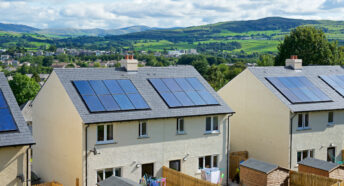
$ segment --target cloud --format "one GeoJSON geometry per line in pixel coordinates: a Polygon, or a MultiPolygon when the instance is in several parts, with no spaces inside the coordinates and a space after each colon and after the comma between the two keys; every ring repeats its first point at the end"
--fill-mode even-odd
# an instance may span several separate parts
{"type": "Polygon", "coordinates": [[[77,28],[100,28],[111,29],[136,25],[144,25],[152,27],[179,27],[192,26],[219,22],[222,21],[257,19],[272,16],[278,16],[294,18],[313,19],[329,19],[344,20],[344,0],[250,0],[214,0],[210,1],[190,0],[88,0],[0,0],[0,22],[8,23],[23,24],[40,28],[64,28],[68,27],[77,28]]]}

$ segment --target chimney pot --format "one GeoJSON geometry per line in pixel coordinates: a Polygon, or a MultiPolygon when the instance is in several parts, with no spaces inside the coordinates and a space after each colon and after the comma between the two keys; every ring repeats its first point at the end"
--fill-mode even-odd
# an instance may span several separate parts
{"type": "Polygon", "coordinates": [[[138,60],[134,59],[133,55],[126,55],[124,60],[123,58],[120,62],[122,67],[123,67],[128,71],[138,71],[138,60]]]}
{"type": "Polygon", "coordinates": [[[129,59],[129,55],[127,53],[125,56],[125,59],[129,59]]]}

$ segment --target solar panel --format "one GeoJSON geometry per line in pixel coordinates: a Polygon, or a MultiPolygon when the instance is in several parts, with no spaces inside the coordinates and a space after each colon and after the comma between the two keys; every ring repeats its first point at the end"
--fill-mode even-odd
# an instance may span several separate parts
{"type": "MultiPolygon", "coordinates": [[[[81,80],[73,82],[75,86],[90,112],[104,112],[119,111],[128,110],[149,109],[148,105],[135,87],[130,80],[81,80]]],[[[0,104],[1,107],[1,101],[0,104]]]]}
{"type": "Polygon", "coordinates": [[[267,80],[285,97],[292,103],[295,104],[302,103],[306,103],[327,102],[332,101],[329,97],[318,88],[310,81],[307,78],[303,76],[297,76],[295,77],[266,77],[267,80]]]}
{"type": "Polygon", "coordinates": [[[344,97],[344,75],[321,75],[320,78],[332,88],[342,96],[344,97]]]}
{"type": "Polygon", "coordinates": [[[13,117],[10,110],[8,105],[6,101],[2,92],[1,90],[0,93],[0,132],[14,131],[18,129],[16,125],[13,117]]]}
{"type": "Polygon", "coordinates": [[[206,105],[214,105],[218,104],[217,100],[213,97],[197,78],[191,77],[193,78],[159,78],[149,79],[150,82],[166,103],[170,108],[181,107],[199,106],[206,105]]]}

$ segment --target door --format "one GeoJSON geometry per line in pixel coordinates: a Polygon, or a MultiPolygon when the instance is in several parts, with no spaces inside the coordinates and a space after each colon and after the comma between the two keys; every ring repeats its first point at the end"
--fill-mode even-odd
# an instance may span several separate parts
{"type": "Polygon", "coordinates": [[[181,168],[181,160],[172,160],[174,161],[170,161],[169,164],[169,168],[179,171],[181,170],[180,166],[181,168]]]}
{"type": "Polygon", "coordinates": [[[152,178],[154,175],[154,163],[151,163],[147,164],[142,164],[142,178],[145,174],[146,175],[149,177],[151,176],[152,178]]]}
{"type": "Polygon", "coordinates": [[[327,150],[327,161],[332,162],[334,163],[335,161],[335,147],[328,147],[327,150]]]}

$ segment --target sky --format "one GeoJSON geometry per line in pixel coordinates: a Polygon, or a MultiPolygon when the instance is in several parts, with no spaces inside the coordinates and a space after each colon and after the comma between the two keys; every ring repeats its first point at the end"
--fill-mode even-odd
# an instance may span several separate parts
{"type": "Polygon", "coordinates": [[[277,16],[290,18],[313,19],[344,20],[344,0],[0,0],[0,22],[5,23],[22,24],[39,28],[70,28],[89,29],[93,28],[114,29],[137,25],[143,25],[151,27],[160,27],[162,28],[195,26],[226,21],[243,20],[250,20],[268,17],[277,16]]]}

